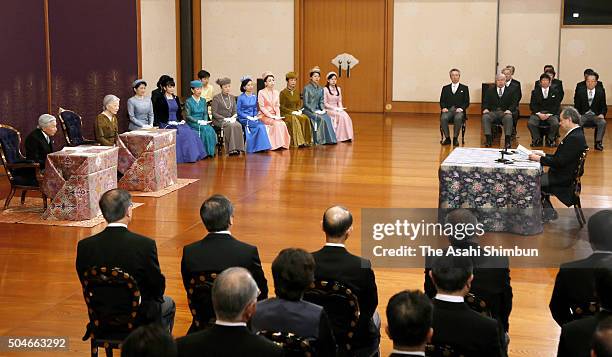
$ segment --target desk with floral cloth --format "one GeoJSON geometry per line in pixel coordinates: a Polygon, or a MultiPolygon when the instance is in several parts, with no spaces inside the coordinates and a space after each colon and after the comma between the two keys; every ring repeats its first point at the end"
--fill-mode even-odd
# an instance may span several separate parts
{"type": "Polygon", "coordinates": [[[542,169],[539,163],[529,161],[518,153],[505,156],[513,162],[509,164],[497,163],[495,160],[501,157],[500,150],[485,148],[455,148],[442,163],[439,170],[439,218],[443,218],[445,214],[455,208],[474,208],[479,222],[484,224],[485,231],[508,232],[526,235],[537,234],[543,232],[541,195],[540,190],[540,177],[542,169]]]}

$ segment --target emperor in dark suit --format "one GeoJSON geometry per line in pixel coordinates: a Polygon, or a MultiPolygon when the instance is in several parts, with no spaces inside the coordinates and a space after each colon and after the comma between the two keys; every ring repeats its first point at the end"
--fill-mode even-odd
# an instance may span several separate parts
{"type": "Polygon", "coordinates": [[[550,83],[550,77],[546,74],[540,75],[540,87],[534,88],[531,94],[530,105],[531,115],[528,122],[528,127],[531,133],[532,141],[531,146],[540,146],[542,143],[539,126],[548,126],[547,146],[552,147],[556,146],[555,142],[559,127],[560,101],[560,95],[556,89],[551,88],[550,83]]]}
{"type": "Polygon", "coordinates": [[[488,89],[485,93],[483,107],[482,125],[483,125],[486,141],[485,145],[489,148],[492,144],[492,126],[500,123],[503,125],[505,138],[505,147],[511,147],[511,136],[513,129],[513,120],[512,113],[517,110],[518,104],[518,92],[514,86],[506,87],[505,84],[506,80],[505,75],[501,74],[496,76],[496,85],[488,89]]]}
{"type": "Polygon", "coordinates": [[[600,151],[603,150],[603,146],[602,142],[605,132],[607,123],[605,119],[607,112],[606,94],[604,88],[596,88],[598,74],[592,74],[587,76],[586,85],[575,93],[574,100],[575,107],[581,115],[580,125],[584,127],[596,127],[597,134],[595,140],[595,148],[600,151]]]}
{"type": "Polygon", "coordinates": [[[470,101],[469,94],[469,90],[466,85],[459,83],[460,77],[460,71],[457,69],[452,69],[449,73],[451,79],[451,83],[443,87],[440,96],[440,106],[441,110],[440,125],[445,136],[445,140],[441,144],[446,145],[451,144],[449,129],[449,123],[453,123],[454,127],[453,140],[453,146],[459,146],[458,137],[459,133],[465,120],[465,112],[469,106],[470,101]]]}
{"type": "Polygon", "coordinates": [[[27,136],[25,140],[26,158],[40,164],[41,169],[45,169],[46,158],[49,153],[53,152],[53,137],[57,131],[56,118],[48,114],[42,114],[38,120],[38,128],[33,131],[27,136]]]}

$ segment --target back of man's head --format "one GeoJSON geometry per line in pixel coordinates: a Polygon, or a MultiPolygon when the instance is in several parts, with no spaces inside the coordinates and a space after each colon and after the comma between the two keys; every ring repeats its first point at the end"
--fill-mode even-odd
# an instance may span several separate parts
{"type": "Polygon", "coordinates": [[[228,230],[231,224],[231,219],[233,215],[233,206],[229,199],[223,195],[215,194],[204,201],[200,209],[200,216],[206,228],[209,232],[215,232],[228,230]]]}
{"type": "Polygon", "coordinates": [[[277,297],[283,299],[294,301],[299,301],[302,297],[304,292],[314,280],[315,261],[311,254],[302,249],[297,248],[289,248],[281,251],[272,264],[272,273],[274,281],[275,291],[277,297]]]}
{"type": "Polygon", "coordinates": [[[588,230],[590,243],[593,250],[597,250],[612,251],[612,239],[610,239],[610,232],[612,232],[612,210],[601,210],[590,217],[588,223],[588,230]]]}
{"type": "Polygon", "coordinates": [[[171,335],[158,324],[147,324],[139,327],[130,333],[121,346],[121,357],[173,357],[177,356],[177,348],[171,335]]]}
{"type": "Polygon", "coordinates": [[[99,204],[104,219],[109,223],[120,221],[126,216],[131,205],[131,195],[127,191],[120,189],[113,189],[104,193],[100,199],[99,204]]]}
{"type": "Polygon", "coordinates": [[[433,323],[433,306],[429,298],[421,292],[417,290],[412,291],[406,290],[396,294],[390,298],[387,307],[386,312],[388,327],[388,333],[393,342],[394,347],[417,347],[426,343],[433,323]]]}
{"type": "Polygon", "coordinates": [[[593,342],[592,351],[594,356],[599,357],[612,357],[612,317],[608,317],[601,321],[600,321],[593,336],[593,342]]]}
{"type": "Polygon", "coordinates": [[[244,318],[244,312],[249,305],[255,303],[258,295],[258,287],[248,270],[238,267],[233,267],[225,270],[217,277],[214,283],[212,291],[212,298],[213,306],[217,319],[229,322],[246,322],[244,318]]]}
{"type": "Polygon", "coordinates": [[[478,221],[475,215],[470,210],[462,208],[458,208],[448,213],[445,218],[446,224],[451,224],[453,227],[453,235],[449,237],[450,243],[454,246],[476,241],[478,237],[477,234],[477,229],[478,221]]]}
{"type": "Polygon", "coordinates": [[[442,292],[453,293],[461,291],[466,285],[472,275],[473,269],[473,265],[471,259],[468,257],[456,256],[445,256],[436,257],[433,261],[431,273],[434,283],[438,290],[442,292]]]}
{"type": "Polygon", "coordinates": [[[608,258],[608,263],[604,264],[605,268],[598,268],[595,275],[595,286],[596,292],[600,302],[602,308],[609,311],[612,311],[612,256],[608,258]]]}
{"type": "Polygon", "coordinates": [[[328,239],[334,239],[345,238],[347,233],[352,226],[353,222],[353,216],[347,208],[340,206],[332,206],[326,210],[323,216],[322,223],[323,231],[325,232],[328,239]]]}

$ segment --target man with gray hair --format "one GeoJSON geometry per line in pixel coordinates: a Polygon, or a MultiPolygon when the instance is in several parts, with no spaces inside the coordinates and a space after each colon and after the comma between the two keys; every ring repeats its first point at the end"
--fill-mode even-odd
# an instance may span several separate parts
{"type": "Polygon", "coordinates": [[[551,194],[556,196],[562,202],[568,206],[572,206],[574,196],[572,184],[575,178],[575,174],[582,154],[588,148],[582,127],[579,125],[581,117],[577,110],[572,107],[565,107],[561,112],[559,124],[561,129],[567,131],[553,155],[547,154],[543,155],[532,153],[529,157],[530,160],[540,162],[542,166],[550,166],[549,170],[541,176],[541,187],[545,221],[553,220],[557,218],[557,214],[553,208],[549,198],[551,194]]]}
{"type": "Polygon", "coordinates": [[[247,324],[255,313],[257,298],[259,290],[255,281],[247,269],[239,267],[234,267],[224,270],[215,281],[212,291],[212,300],[216,318],[215,325],[208,329],[194,333],[178,339],[177,344],[179,357],[204,356],[226,357],[243,355],[252,357],[283,356],[283,350],[272,342],[261,336],[257,336],[247,328],[247,324]]]}
{"type": "Polygon", "coordinates": [[[40,164],[41,169],[44,169],[47,155],[53,151],[53,142],[52,137],[56,134],[57,130],[56,118],[49,114],[42,114],[38,119],[38,127],[27,136],[25,142],[26,158],[40,164]]]}
{"type": "Polygon", "coordinates": [[[504,129],[505,141],[505,147],[508,148],[511,146],[511,137],[513,130],[513,112],[517,110],[518,104],[518,92],[515,86],[506,87],[506,77],[503,73],[496,76],[496,85],[488,89],[485,93],[482,105],[483,110],[482,123],[486,139],[485,146],[489,148],[492,144],[492,126],[502,124],[504,129]]]}

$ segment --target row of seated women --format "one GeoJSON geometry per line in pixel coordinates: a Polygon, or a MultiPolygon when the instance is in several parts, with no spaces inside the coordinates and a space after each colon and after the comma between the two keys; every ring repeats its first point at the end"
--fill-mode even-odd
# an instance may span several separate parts
{"type": "MultiPolygon", "coordinates": [[[[342,105],[342,92],[336,84],[337,76],[333,71],[328,74],[326,88],[319,86],[320,70],[317,66],[310,71],[311,82],[303,90],[304,108],[300,104],[300,94],[297,90],[297,73],[291,72],[286,74],[287,87],[280,92],[275,89],[275,77],[270,71],[261,75],[266,87],[255,95],[255,81],[249,77],[242,77],[240,85],[241,95],[237,97],[231,95],[231,79],[222,77],[216,81],[222,92],[213,96],[212,86],[208,83],[209,75],[190,83],[192,95],[183,104],[175,94],[176,84],[170,76],[164,75],[160,78],[150,98],[145,95],[147,83],[140,78],[133,83],[135,95],[128,100],[129,130],[145,129],[155,127],[177,129],[177,162],[194,162],[216,154],[217,134],[222,134],[226,154],[235,155],[245,152],[249,153],[293,147],[303,147],[321,144],[335,144],[339,141],[353,141],[352,121],[342,105]]],[[[115,145],[117,138],[117,115],[120,99],[110,94],[104,98],[104,112],[97,117],[95,128],[96,138],[102,145],[115,145]]]]}

